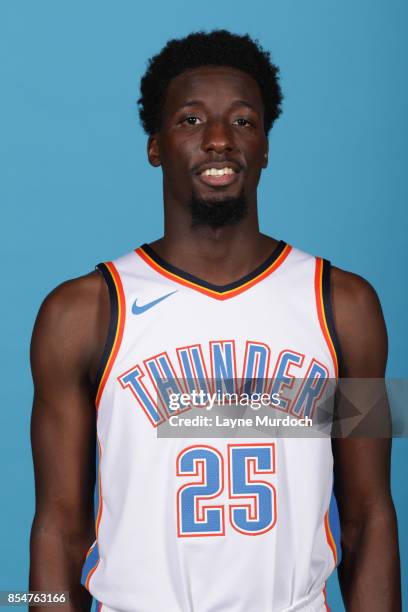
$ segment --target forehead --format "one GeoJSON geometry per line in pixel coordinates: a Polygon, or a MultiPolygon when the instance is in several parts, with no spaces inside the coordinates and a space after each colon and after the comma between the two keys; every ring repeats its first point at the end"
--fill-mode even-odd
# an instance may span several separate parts
{"type": "Polygon", "coordinates": [[[205,66],[185,71],[171,80],[167,89],[164,110],[171,111],[191,100],[195,100],[209,106],[213,104],[228,104],[236,100],[246,101],[256,109],[262,111],[263,107],[261,92],[258,84],[252,76],[245,72],[231,67],[217,66],[205,66]]]}

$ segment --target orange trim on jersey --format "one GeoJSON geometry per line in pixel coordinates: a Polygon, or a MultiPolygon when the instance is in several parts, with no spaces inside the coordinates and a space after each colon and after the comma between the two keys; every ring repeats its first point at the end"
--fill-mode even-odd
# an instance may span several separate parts
{"type": "Polygon", "coordinates": [[[278,268],[285,260],[293,248],[286,244],[281,253],[272,264],[257,276],[239,286],[239,287],[221,292],[210,289],[192,281],[188,280],[177,274],[165,269],[156,262],[140,247],[135,251],[149,266],[162,275],[171,280],[198,291],[210,297],[220,300],[225,300],[235,296],[245,291],[268,276],[278,268]]]}
{"type": "MultiPolygon", "coordinates": [[[[95,522],[95,528],[96,538],[95,545],[97,546],[99,531],[99,527],[101,519],[103,506],[103,502],[101,488],[101,469],[102,449],[97,435],[98,452],[99,456],[98,461],[98,510],[95,522]]],[[[99,564],[100,560],[100,554],[98,557],[96,564],[90,570],[87,576],[85,583],[85,587],[89,590],[89,586],[90,580],[92,576],[96,570],[99,564]]],[[[87,555],[88,556],[94,547],[91,548],[87,555]]]]}
{"type": "Polygon", "coordinates": [[[96,544],[96,540],[91,547],[89,549],[86,555],[85,559],[87,559],[89,555],[90,555],[94,548],[96,544]]]}
{"type": "Polygon", "coordinates": [[[330,528],[329,517],[329,511],[326,511],[324,519],[324,523],[327,541],[332,551],[334,559],[335,566],[337,566],[337,558],[338,558],[336,545],[330,528]]]}
{"type": "Polygon", "coordinates": [[[334,345],[328,326],[324,307],[323,294],[323,260],[320,258],[316,258],[315,281],[315,288],[316,302],[318,317],[322,332],[328,346],[333,362],[336,380],[338,378],[339,370],[337,354],[334,345]]]}
{"type": "Polygon", "coordinates": [[[100,401],[105,385],[110,373],[122,341],[125,319],[125,297],[120,277],[115,267],[112,262],[107,262],[106,265],[110,273],[115,286],[118,300],[118,318],[115,337],[112,346],[111,351],[99,384],[95,400],[96,408],[98,409],[100,401]]]}
{"type": "Polygon", "coordinates": [[[96,564],[90,571],[86,580],[85,585],[87,590],[89,591],[89,586],[90,580],[92,576],[96,570],[99,564],[100,559],[99,556],[96,564]]]}
{"type": "Polygon", "coordinates": [[[96,532],[96,540],[98,539],[99,525],[101,520],[103,505],[102,495],[101,488],[101,468],[102,450],[100,442],[97,436],[98,449],[99,453],[98,470],[98,511],[95,524],[96,532]]]}

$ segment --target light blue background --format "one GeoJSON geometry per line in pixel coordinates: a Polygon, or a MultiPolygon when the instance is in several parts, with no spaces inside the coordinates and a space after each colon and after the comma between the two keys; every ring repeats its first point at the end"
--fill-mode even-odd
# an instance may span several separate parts
{"type": "MultiPolygon", "coordinates": [[[[34,508],[34,496],[29,433],[32,387],[28,358],[28,344],[36,312],[44,296],[62,280],[89,272],[97,261],[113,258],[161,235],[162,216],[160,171],[147,166],[144,135],[137,118],[138,83],[148,60],[171,37],[183,35],[193,30],[223,27],[258,37],[281,68],[285,99],[283,115],[271,133],[270,165],[260,188],[260,213],[263,230],[303,249],[331,259],[335,265],[364,275],[376,287],[383,304],[390,340],[389,376],[406,376],[405,346],[407,339],[406,245],[407,223],[407,35],[408,5],[405,0],[263,0],[192,3],[180,0],[141,3],[135,0],[106,1],[2,0],[0,7],[1,92],[0,143],[2,240],[0,245],[2,265],[1,335],[2,341],[1,428],[0,589],[25,589],[27,585],[29,532],[34,508]]],[[[408,567],[408,500],[406,486],[407,440],[393,444],[393,492],[398,513],[403,567],[408,567]]],[[[328,594],[333,611],[342,611],[336,577],[330,580],[328,594]]],[[[407,574],[404,570],[404,590],[407,597],[407,574]]]]}

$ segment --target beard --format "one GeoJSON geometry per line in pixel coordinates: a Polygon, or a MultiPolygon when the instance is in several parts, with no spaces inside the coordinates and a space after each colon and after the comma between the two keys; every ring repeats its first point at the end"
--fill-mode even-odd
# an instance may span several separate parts
{"type": "Polygon", "coordinates": [[[208,226],[214,229],[238,224],[246,215],[248,211],[248,205],[243,192],[238,197],[227,197],[221,200],[207,200],[199,198],[193,193],[189,205],[192,217],[192,227],[208,226]]]}

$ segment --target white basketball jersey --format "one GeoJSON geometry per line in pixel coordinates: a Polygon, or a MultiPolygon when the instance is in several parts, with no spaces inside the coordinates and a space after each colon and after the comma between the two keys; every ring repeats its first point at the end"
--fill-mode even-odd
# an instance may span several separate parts
{"type": "MultiPolygon", "coordinates": [[[[97,441],[96,538],[83,565],[82,582],[105,612],[319,612],[326,609],[325,582],[339,561],[339,534],[337,510],[333,494],[333,461],[330,437],[204,437],[160,437],[158,433],[174,414],[166,408],[163,397],[186,387],[186,381],[215,381],[226,386],[231,380],[278,379],[288,390],[295,379],[338,378],[338,344],[335,336],[330,303],[330,262],[305,254],[281,241],[265,262],[242,279],[225,286],[212,285],[165,262],[147,244],[113,262],[98,265],[108,284],[111,302],[111,317],[108,339],[98,377],[97,398],[97,441]]],[[[312,414],[313,406],[299,396],[297,403],[283,408],[293,415],[312,414]]]]}

